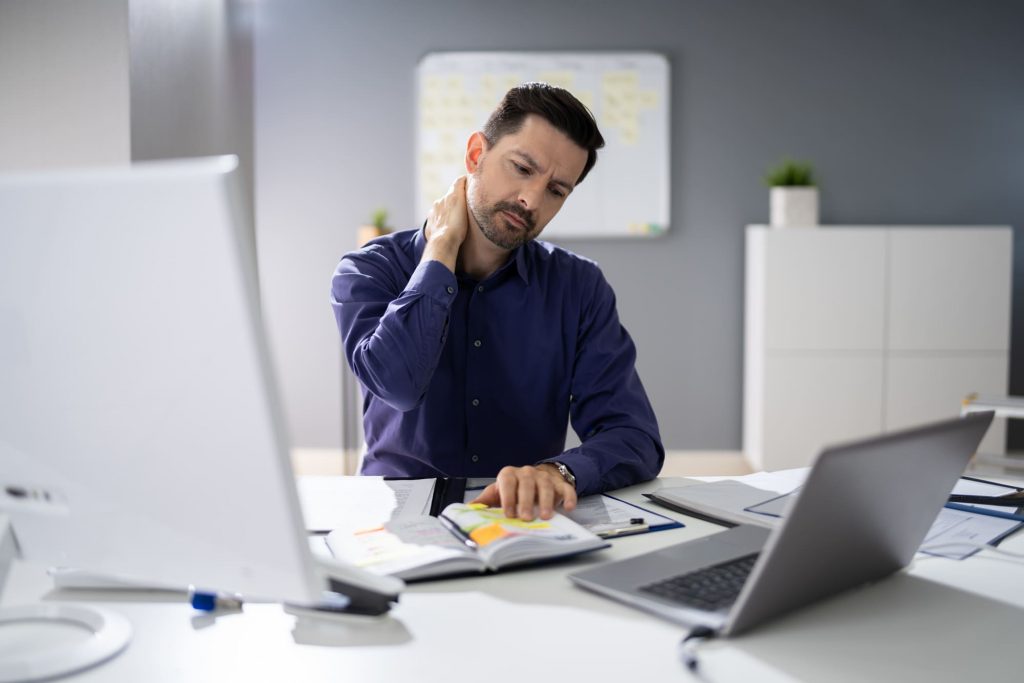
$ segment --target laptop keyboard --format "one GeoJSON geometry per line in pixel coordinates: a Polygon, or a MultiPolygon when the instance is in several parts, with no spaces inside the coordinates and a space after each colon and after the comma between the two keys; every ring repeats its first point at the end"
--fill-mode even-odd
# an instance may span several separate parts
{"type": "Polygon", "coordinates": [[[732,604],[738,596],[758,557],[757,553],[692,572],[675,576],[638,588],[640,590],[668,600],[706,611],[714,611],[732,604]]]}

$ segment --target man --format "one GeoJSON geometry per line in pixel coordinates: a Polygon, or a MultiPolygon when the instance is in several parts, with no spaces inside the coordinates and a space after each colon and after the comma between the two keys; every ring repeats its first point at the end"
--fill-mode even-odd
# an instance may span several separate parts
{"type": "Polygon", "coordinates": [[[510,89],[482,129],[467,140],[466,171],[435,204],[423,228],[381,237],[342,259],[332,281],[332,300],[348,363],[363,386],[366,451],[362,472],[375,475],[498,477],[476,501],[501,506],[508,517],[549,519],[558,504],[571,511],[578,497],[655,478],[665,457],[655,417],[634,367],[635,347],[617,317],[614,294],[595,263],[550,244],[534,241],[595,163],[604,141],[590,112],[565,89],[532,82],[510,89]],[[564,451],[569,418],[583,445],[564,451]]]}

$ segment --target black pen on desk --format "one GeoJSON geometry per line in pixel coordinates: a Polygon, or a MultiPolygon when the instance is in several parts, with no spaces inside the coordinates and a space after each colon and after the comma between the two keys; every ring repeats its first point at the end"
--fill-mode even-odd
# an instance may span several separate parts
{"type": "Polygon", "coordinates": [[[951,494],[947,501],[951,503],[957,503],[977,505],[984,505],[997,506],[1011,508],[1016,508],[1024,506],[1024,492],[1017,491],[1013,493],[997,496],[976,495],[968,494],[951,494]]]}
{"type": "Polygon", "coordinates": [[[973,482],[991,485],[996,487],[1013,489],[1017,491],[1024,490],[1020,487],[1016,485],[993,481],[966,475],[962,475],[960,479],[973,482]]]}

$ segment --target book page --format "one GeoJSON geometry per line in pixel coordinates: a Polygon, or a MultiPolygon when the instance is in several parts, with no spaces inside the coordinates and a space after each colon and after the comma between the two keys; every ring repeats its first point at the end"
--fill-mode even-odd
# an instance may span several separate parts
{"type": "Polygon", "coordinates": [[[334,557],[375,573],[410,578],[482,569],[483,564],[466,544],[456,537],[436,518],[425,516],[392,520],[381,526],[359,531],[336,530],[327,535],[327,544],[334,557]]]}
{"type": "Polygon", "coordinates": [[[1011,531],[1022,524],[1018,521],[1005,519],[951,509],[943,508],[933,524],[918,552],[958,560],[963,560],[979,551],[978,544],[987,544],[1011,531]]]}
{"type": "Polygon", "coordinates": [[[501,508],[491,508],[478,504],[453,504],[446,507],[441,516],[449,522],[454,530],[475,545],[478,553],[493,569],[513,563],[552,558],[608,546],[605,542],[592,533],[563,515],[556,513],[549,521],[538,518],[528,521],[505,517],[501,508]]]}

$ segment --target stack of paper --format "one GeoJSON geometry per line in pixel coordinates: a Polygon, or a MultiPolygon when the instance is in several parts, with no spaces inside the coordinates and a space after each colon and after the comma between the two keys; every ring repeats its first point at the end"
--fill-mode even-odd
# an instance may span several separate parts
{"type": "MultiPolygon", "coordinates": [[[[703,518],[730,524],[754,524],[772,527],[785,517],[788,507],[793,503],[810,468],[798,468],[774,472],[763,472],[737,477],[693,477],[703,483],[680,487],[664,488],[648,496],[656,501],[703,518]]],[[[1009,519],[1004,516],[992,516],[992,511],[1000,511],[997,506],[975,506],[971,510],[959,505],[958,509],[942,508],[920,548],[920,552],[956,559],[964,559],[978,551],[977,544],[994,544],[1024,525],[1019,519],[1009,519]]],[[[952,492],[957,494],[1000,495],[1008,490],[1004,486],[965,478],[959,480],[952,492]]]]}

